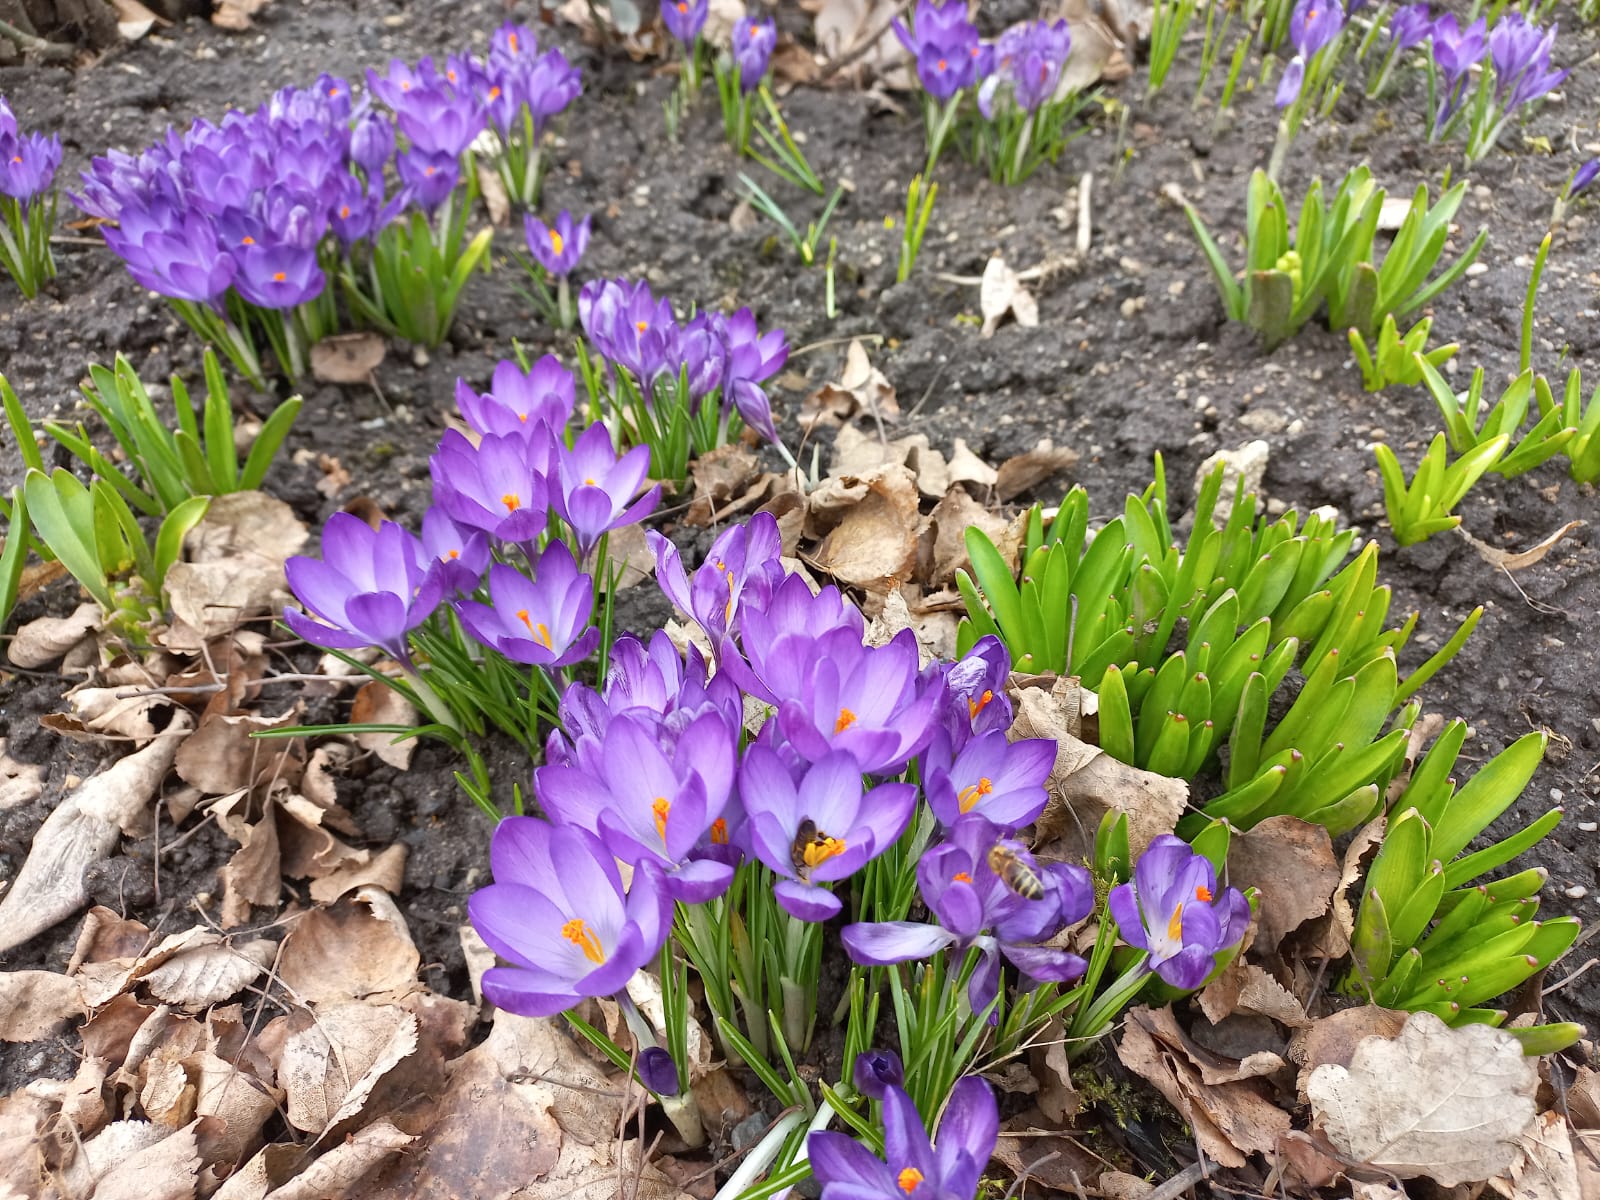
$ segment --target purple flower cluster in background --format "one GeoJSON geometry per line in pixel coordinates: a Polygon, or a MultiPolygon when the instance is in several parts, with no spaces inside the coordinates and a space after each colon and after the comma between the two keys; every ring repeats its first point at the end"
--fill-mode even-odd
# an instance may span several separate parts
{"type": "Polygon", "coordinates": [[[669,385],[686,375],[693,412],[706,402],[720,403],[725,414],[735,410],[745,423],[773,444],[780,441],[764,385],[782,369],[788,357],[788,345],[781,329],[761,334],[748,307],[729,315],[703,311],[685,323],[677,321],[669,301],[655,296],[646,282],[629,283],[617,280],[594,280],[585,285],[578,296],[578,315],[588,340],[613,368],[624,368],[650,401],[659,382],[669,385]]]}
{"type": "Polygon", "coordinates": [[[1295,49],[1295,54],[1285,68],[1275,99],[1276,106],[1282,110],[1299,99],[1307,69],[1316,55],[1333,43],[1344,29],[1347,15],[1341,0],[1299,0],[1290,15],[1290,39],[1295,49]]]}
{"type": "Polygon", "coordinates": [[[747,95],[759,87],[766,73],[777,42],[777,28],[772,18],[759,18],[747,15],[734,22],[731,38],[731,55],[739,74],[740,91],[747,95]]]}
{"type": "Polygon", "coordinates": [[[59,135],[46,136],[37,132],[24,134],[20,131],[12,110],[4,98],[0,96],[0,194],[26,206],[51,188],[62,154],[62,147],[59,135]]]}
{"type": "Polygon", "coordinates": [[[930,0],[918,0],[912,25],[908,26],[897,17],[892,27],[900,41],[914,59],[918,78],[927,94],[936,101],[946,101],[963,89],[976,86],[990,73],[993,61],[993,48],[983,43],[976,27],[968,18],[965,0],[945,0],[944,4],[930,0]]]}
{"type": "Polygon", "coordinates": [[[1067,22],[1063,19],[1054,22],[1040,21],[1022,22],[1004,31],[995,44],[992,59],[993,71],[982,81],[977,94],[979,109],[986,118],[993,118],[996,99],[1003,85],[1009,85],[1013,100],[1024,111],[1034,113],[1055,96],[1071,46],[1071,35],[1067,22]]]}

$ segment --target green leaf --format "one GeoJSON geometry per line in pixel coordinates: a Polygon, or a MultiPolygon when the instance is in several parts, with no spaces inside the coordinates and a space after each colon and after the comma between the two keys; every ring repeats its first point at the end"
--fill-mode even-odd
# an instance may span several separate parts
{"type": "Polygon", "coordinates": [[[0,551],[0,633],[4,632],[16,602],[22,574],[27,559],[29,522],[25,495],[21,484],[11,490],[10,509],[3,547],[0,551]]]}
{"type": "Polygon", "coordinates": [[[25,478],[24,493],[29,515],[40,537],[62,564],[108,613],[114,608],[110,585],[102,566],[95,540],[94,504],[88,490],[62,467],[47,476],[42,471],[30,469],[25,478]]]}
{"type": "Polygon", "coordinates": [[[1185,205],[1185,212],[1212,273],[1229,319],[1243,320],[1245,313],[1243,290],[1233,277],[1219,247],[1206,228],[1192,205],[1185,205]]]}
{"type": "Polygon", "coordinates": [[[1433,853],[1443,861],[1450,861],[1478,836],[1520,796],[1542,760],[1547,739],[1544,733],[1536,731],[1523,736],[1481,768],[1456,794],[1434,824],[1433,853]]]}
{"type": "Polygon", "coordinates": [[[1549,811],[1517,833],[1481,850],[1451,862],[1446,875],[1446,884],[1452,888],[1464,885],[1484,874],[1505,864],[1532,847],[1552,831],[1562,818],[1563,810],[1559,808],[1549,811]]]}
{"type": "Polygon", "coordinates": [[[16,394],[4,375],[0,372],[0,398],[25,470],[44,471],[43,459],[31,424],[16,394]]]}
{"type": "Polygon", "coordinates": [[[186,535],[206,514],[212,499],[206,496],[195,496],[181,503],[164,520],[158,533],[154,557],[154,576],[146,580],[153,592],[163,593],[166,576],[172,565],[178,561],[186,535]]]}

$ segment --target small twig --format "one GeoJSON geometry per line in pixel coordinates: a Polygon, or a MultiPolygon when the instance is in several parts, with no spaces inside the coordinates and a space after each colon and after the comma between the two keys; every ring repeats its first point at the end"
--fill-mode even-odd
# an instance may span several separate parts
{"type": "Polygon", "coordinates": [[[54,43],[25,32],[8,22],[0,19],[0,36],[13,41],[23,50],[25,55],[30,55],[43,62],[71,61],[75,53],[73,46],[60,43],[54,43]]]}
{"type": "Polygon", "coordinates": [[[1541,990],[1540,994],[1541,998],[1548,996],[1562,989],[1600,963],[1600,958],[1591,958],[1561,980],[1541,990]]]}
{"type": "Polygon", "coordinates": [[[1093,180],[1093,172],[1085,172],[1079,184],[1076,238],[1075,247],[1080,258],[1086,256],[1090,250],[1092,232],[1091,225],[1091,200],[1093,180]]]}
{"type": "Polygon", "coordinates": [[[871,51],[892,27],[894,22],[902,17],[911,9],[913,0],[902,0],[893,13],[868,37],[861,39],[848,51],[833,59],[819,71],[818,82],[826,81],[841,70],[857,61],[871,51]]]}
{"type": "Polygon", "coordinates": [[[1182,1172],[1166,1181],[1144,1196],[1141,1200],[1173,1200],[1206,1177],[1207,1169],[1209,1165],[1203,1157],[1199,1161],[1192,1164],[1182,1172]]]}

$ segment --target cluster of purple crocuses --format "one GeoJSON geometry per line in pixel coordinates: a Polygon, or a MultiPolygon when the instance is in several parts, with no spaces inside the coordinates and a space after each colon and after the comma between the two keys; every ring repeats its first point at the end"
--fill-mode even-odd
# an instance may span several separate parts
{"type": "Polygon", "coordinates": [[[788,345],[781,329],[762,333],[748,307],[730,315],[704,311],[680,323],[666,297],[658,298],[644,281],[593,280],[581,289],[576,308],[586,337],[613,369],[624,369],[648,405],[655,402],[663,387],[671,390],[686,379],[687,402],[694,413],[709,402],[720,405],[720,443],[730,437],[729,420],[734,412],[753,430],[782,449],[765,386],[783,367],[788,357],[788,345]]]}
{"type": "Polygon", "coordinates": [[[449,430],[431,462],[435,503],[424,518],[420,537],[389,521],[374,529],[353,515],[336,514],[324,528],[322,558],[294,557],[287,565],[289,584],[307,612],[287,611],[284,619],[299,636],[316,645],[343,650],[378,647],[417,677],[408,638],[444,602],[451,603],[462,626],[483,645],[516,662],[555,671],[589,658],[600,637],[592,622],[595,582],[579,567],[610,531],[642,520],[655,506],[660,489],[643,491],[649,452],[640,447],[618,456],[604,425],[592,425],[569,444],[563,436],[574,409],[574,378],[550,356],[525,371],[511,361],[499,364],[486,394],[458,384],[458,403],[473,436],[449,430]]]}
{"type": "Polygon", "coordinates": [[[0,267],[10,274],[26,297],[35,295],[41,283],[56,273],[49,243],[55,209],[55,199],[52,184],[63,153],[59,136],[21,132],[8,102],[0,96],[0,267]]]}
{"type": "MultiPolygon", "coordinates": [[[[1093,884],[1080,866],[1038,864],[1010,834],[1040,815],[1056,746],[1046,739],[1010,740],[1009,658],[998,639],[983,639],[961,662],[921,664],[915,636],[906,630],[882,645],[868,645],[861,612],[832,586],[814,590],[802,576],[784,572],[777,521],[764,514],[719,536],[699,569],[687,574],[674,545],[651,530],[659,584],[706,649],[680,653],[666,634],[617,640],[602,686],[570,684],[532,792],[545,817],[503,820],[494,832],[495,883],[474,896],[469,911],[482,937],[509,963],[485,974],[485,994],[498,1005],[527,1015],[560,1012],[587,996],[608,995],[658,954],[668,934],[664,905],[705,903],[726,891],[741,860],[766,868],[777,904],[802,923],[828,921],[843,911],[837,887],[897,842],[924,801],[945,834],[916,864],[924,899],[939,924],[856,924],[844,930],[845,944],[857,962],[884,964],[929,956],[947,947],[978,949],[982,964],[970,982],[973,1010],[982,1012],[999,992],[1001,955],[1018,970],[1024,987],[1081,976],[1083,960],[1043,944],[1093,908],[1093,884]],[[600,861],[583,867],[581,889],[544,866],[557,840],[574,856],[582,848],[600,861]],[[766,714],[753,738],[743,736],[752,704],[766,714]],[[627,887],[611,860],[631,869],[627,887]]],[[[1163,850],[1131,886],[1145,915],[1124,936],[1151,953],[1149,965],[1178,986],[1193,986],[1191,965],[1239,942],[1249,911],[1232,888],[1213,898],[1215,874],[1190,896],[1201,869],[1163,850]],[[1184,889],[1189,909],[1173,909],[1172,888],[1184,889]]]]}
{"type": "Polygon", "coordinates": [[[1058,119],[1074,101],[1059,95],[1063,71],[1072,45],[1067,21],[1027,20],[1010,27],[992,42],[984,41],[969,17],[964,0],[918,0],[910,26],[898,18],[892,28],[912,59],[924,94],[930,171],[950,135],[968,92],[975,97],[977,116],[971,141],[995,178],[1006,183],[1020,182],[1037,162],[1054,156],[1065,139],[1058,119]]]}
{"type": "MultiPolygon", "coordinates": [[[[342,275],[348,295],[363,290],[365,273],[349,269],[408,208],[435,214],[463,181],[462,156],[489,127],[499,135],[498,158],[534,155],[546,123],[578,94],[578,75],[557,49],[541,54],[530,30],[509,24],[495,33],[487,61],[452,55],[442,69],[425,57],[415,68],[394,61],[386,73],[368,72],[368,94],[357,98],[346,80],[324,74],[309,88],[286,87],[252,113],[232,109],[218,123],[200,119],[185,134],[174,131],[135,156],[116,150],[94,160],[73,200],[85,211],[106,221],[101,233],[140,284],[170,299],[201,336],[218,344],[255,384],[264,381],[254,350],[254,330],[266,334],[287,374],[299,375],[307,346],[336,327],[338,316],[329,276],[342,275]]],[[[370,297],[372,309],[351,303],[367,319],[384,308],[383,297],[370,297]]]]}

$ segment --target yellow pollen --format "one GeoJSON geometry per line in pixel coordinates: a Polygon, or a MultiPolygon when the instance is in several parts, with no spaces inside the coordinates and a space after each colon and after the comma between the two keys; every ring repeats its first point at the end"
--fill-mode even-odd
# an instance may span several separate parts
{"type": "Polygon", "coordinates": [[[286,278],[286,274],[280,271],[275,273],[272,277],[274,282],[284,282],[286,278]]]}
{"type": "Polygon", "coordinates": [[[993,699],[994,695],[992,690],[986,689],[978,700],[969,700],[969,717],[974,720],[993,699]]]}
{"type": "Polygon", "coordinates": [[[241,245],[251,245],[255,244],[255,239],[251,236],[246,235],[242,240],[241,245]]]}
{"type": "Polygon", "coordinates": [[[430,177],[436,172],[436,168],[432,166],[427,166],[424,171],[425,177],[430,177]]]}
{"type": "Polygon", "coordinates": [[[520,508],[520,499],[516,494],[508,493],[501,496],[501,501],[509,513],[513,512],[520,508]]]}
{"type": "Polygon", "coordinates": [[[562,926],[561,933],[563,937],[580,947],[587,959],[597,965],[605,963],[605,955],[599,941],[582,919],[574,918],[569,920],[562,926]]]}
{"type": "Polygon", "coordinates": [[[341,219],[347,219],[350,215],[350,207],[347,205],[342,205],[340,211],[341,219]]]}
{"type": "Polygon", "coordinates": [[[689,6],[686,0],[679,0],[677,7],[680,14],[687,14],[689,10],[689,6]]]}
{"type": "Polygon", "coordinates": [[[737,581],[730,569],[727,573],[727,578],[729,597],[725,607],[725,621],[731,622],[735,605],[737,592],[737,581]]]}
{"type": "Polygon", "coordinates": [[[840,712],[835,725],[835,733],[839,734],[845,731],[856,723],[857,718],[853,711],[847,708],[841,708],[840,712]]]}
{"type": "Polygon", "coordinates": [[[940,59],[937,63],[937,69],[942,72],[948,69],[948,64],[946,59],[940,59]]]}
{"type": "Polygon", "coordinates": [[[958,800],[959,811],[964,814],[970,811],[979,801],[983,797],[990,794],[994,791],[992,780],[987,777],[981,777],[978,783],[965,788],[959,793],[958,800]]]}
{"type": "Polygon", "coordinates": [[[338,87],[331,87],[326,94],[331,98],[337,98],[340,94],[338,87]]]}
{"type": "Polygon", "coordinates": [[[916,1167],[906,1167],[901,1170],[897,1177],[897,1186],[908,1195],[914,1191],[924,1178],[923,1174],[916,1167]]]}
{"type": "Polygon", "coordinates": [[[822,863],[844,852],[847,846],[845,841],[827,835],[805,845],[803,852],[803,860],[808,870],[813,870],[822,863]]]}
{"type": "Polygon", "coordinates": [[[508,38],[508,44],[510,49],[515,52],[519,49],[519,36],[515,33],[511,33],[508,38]]]}
{"type": "Polygon", "coordinates": [[[447,557],[452,560],[460,559],[460,549],[452,549],[447,552],[447,557]]]}
{"type": "Polygon", "coordinates": [[[666,824],[672,804],[664,797],[657,796],[652,805],[652,812],[656,829],[664,844],[666,840],[666,824]]]}
{"type": "Polygon", "coordinates": [[[411,85],[409,81],[402,81],[400,86],[403,92],[409,92],[411,85]]]}
{"type": "Polygon", "coordinates": [[[561,234],[557,230],[553,228],[549,230],[549,239],[553,253],[559,255],[563,252],[564,246],[564,240],[561,234]]]}
{"type": "Polygon", "coordinates": [[[1207,904],[1213,900],[1213,894],[1211,890],[1203,885],[1198,885],[1195,890],[1196,899],[1207,904]]]}
{"type": "Polygon", "coordinates": [[[710,828],[710,838],[713,845],[728,845],[729,838],[726,820],[719,817],[712,824],[710,828]]]}
{"type": "Polygon", "coordinates": [[[583,483],[587,486],[598,486],[596,480],[592,477],[586,477],[583,483]]]}
{"type": "Polygon", "coordinates": [[[636,328],[639,333],[647,332],[648,327],[648,322],[645,320],[636,321],[636,328]]]}
{"type": "Polygon", "coordinates": [[[529,414],[525,412],[517,414],[520,422],[525,424],[528,420],[529,414]]]}
{"type": "Polygon", "coordinates": [[[1168,924],[1167,933],[1169,939],[1176,940],[1181,939],[1183,903],[1181,902],[1176,905],[1168,924]]]}
{"type": "Polygon", "coordinates": [[[498,98],[501,93],[501,89],[497,86],[492,86],[489,93],[489,99],[493,100],[498,98]]]}
{"type": "Polygon", "coordinates": [[[955,874],[952,878],[952,882],[971,884],[972,880],[970,873],[963,871],[955,874]]]}
{"type": "Polygon", "coordinates": [[[16,154],[11,161],[14,164],[21,164],[23,160],[21,154],[16,154]]]}
{"type": "Polygon", "coordinates": [[[547,625],[543,622],[533,623],[527,610],[523,609],[517,611],[515,615],[528,629],[534,640],[549,650],[554,650],[547,625]]]}

